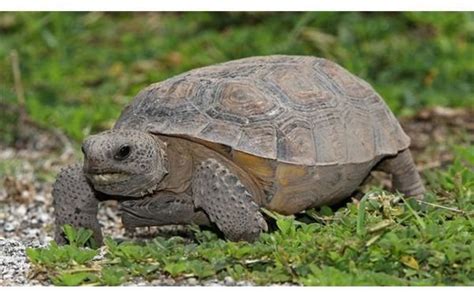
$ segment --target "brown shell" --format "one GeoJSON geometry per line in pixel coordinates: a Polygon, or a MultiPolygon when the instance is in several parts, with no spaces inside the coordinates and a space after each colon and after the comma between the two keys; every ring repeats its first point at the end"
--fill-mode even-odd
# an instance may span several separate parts
{"type": "Polygon", "coordinates": [[[178,135],[220,144],[257,156],[297,165],[328,165],[367,162],[379,155],[390,155],[408,147],[409,139],[388,107],[371,86],[335,63],[321,58],[301,56],[270,56],[247,58],[193,70],[150,86],[143,90],[123,112],[116,124],[115,128],[133,128],[168,135],[178,135]]]}

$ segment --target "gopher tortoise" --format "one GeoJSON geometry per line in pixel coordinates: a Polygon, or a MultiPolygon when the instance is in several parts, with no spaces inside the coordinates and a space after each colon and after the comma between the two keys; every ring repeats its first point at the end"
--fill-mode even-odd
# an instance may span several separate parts
{"type": "Polygon", "coordinates": [[[268,226],[258,208],[262,207],[284,214],[294,214],[309,208],[336,203],[350,196],[374,169],[392,174],[392,188],[408,196],[422,198],[425,190],[408,148],[410,141],[391,111],[370,85],[333,62],[320,58],[305,56],[267,56],[247,58],[196,69],[152,85],[142,90],[124,110],[112,130],[89,136],[83,143],[84,163],[71,166],[61,170],[54,185],[53,192],[56,225],[55,238],[60,244],[65,242],[61,227],[64,223],[92,229],[97,242],[102,242],[102,233],[97,217],[99,201],[116,199],[120,205],[123,224],[127,228],[176,224],[196,224],[216,226],[230,241],[254,241],[268,226]]]}

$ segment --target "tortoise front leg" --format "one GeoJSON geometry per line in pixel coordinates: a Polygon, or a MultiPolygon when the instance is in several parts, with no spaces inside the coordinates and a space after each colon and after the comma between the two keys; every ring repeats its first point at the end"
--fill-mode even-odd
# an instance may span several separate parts
{"type": "Polygon", "coordinates": [[[83,173],[82,166],[76,163],[75,165],[67,167],[61,170],[54,184],[52,193],[53,197],[54,214],[55,220],[55,241],[60,244],[67,243],[62,230],[62,225],[69,224],[75,227],[81,227],[91,229],[95,240],[100,245],[103,239],[101,229],[97,217],[99,201],[96,196],[96,192],[87,181],[83,173]]]}
{"type": "Polygon", "coordinates": [[[204,210],[210,218],[224,234],[225,237],[233,241],[245,240],[251,242],[257,239],[260,233],[267,230],[267,225],[262,215],[259,211],[259,207],[253,200],[252,196],[237,176],[230,171],[226,166],[215,159],[207,159],[200,164],[194,172],[192,184],[192,190],[194,198],[194,204],[204,210]]]}

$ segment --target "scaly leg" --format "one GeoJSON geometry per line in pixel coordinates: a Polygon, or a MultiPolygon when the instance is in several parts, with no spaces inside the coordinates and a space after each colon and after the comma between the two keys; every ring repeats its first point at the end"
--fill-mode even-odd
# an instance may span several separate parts
{"type": "Polygon", "coordinates": [[[60,244],[65,244],[66,242],[62,229],[63,224],[69,224],[75,227],[81,227],[91,229],[95,240],[100,245],[103,239],[101,229],[97,217],[99,201],[94,190],[86,180],[81,165],[76,164],[61,170],[54,184],[52,193],[53,197],[54,214],[55,220],[55,241],[60,244]]]}
{"type": "Polygon", "coordinates": [[[224,234],[226,238],[235,241],[243,240],[252,241],[256,240],[261,232],[267,230],[267,225],[262,215],[259,211],[259,207],[253,200],[252,196],[237,176],[230,171],[224,164],[214,159],[207,159],[200,164],[195,171],[192,184],[192,190],[196,207],[202,208],[210,218],[224,234]]]}
{"type": "Polygon", "coordinates": [[[382,160],[376,169],[392,174],[392,188],[404,194],[408,197],[414,197],[418,199],[423,199],[425,190],[423,183],[417,170],[409,150],[405,149],[393,157],[389,157],[382,160]]]}

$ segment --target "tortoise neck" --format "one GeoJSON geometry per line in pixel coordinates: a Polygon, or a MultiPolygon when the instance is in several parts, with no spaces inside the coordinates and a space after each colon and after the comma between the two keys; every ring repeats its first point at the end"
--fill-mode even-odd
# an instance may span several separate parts
{"type": "Polygon", "coordinates": [[[190,187],[192,177],[193,163],[192,156],[179,138],[157,135],[156,140],[161,142],[164,146],[166,153],[168,169],[168,175],[158,184],[158,190],[164,190],[176,193],[185,193],[190,187]]]}

